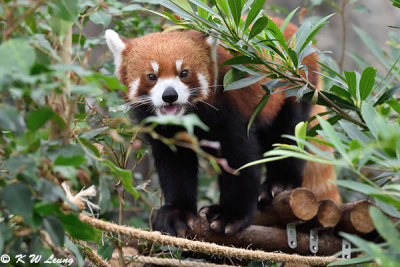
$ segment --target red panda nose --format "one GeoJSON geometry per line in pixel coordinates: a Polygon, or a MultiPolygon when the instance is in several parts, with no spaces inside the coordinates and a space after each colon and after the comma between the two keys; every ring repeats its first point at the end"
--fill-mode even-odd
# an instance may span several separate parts
{"type": "Polygon", "coordinates": [[[172,87],[167,87],[164,91],[162,95],[162,98],[164,102],[171,104],[177,100],[178,99],[178,95],[174,88],[172,87]]]}

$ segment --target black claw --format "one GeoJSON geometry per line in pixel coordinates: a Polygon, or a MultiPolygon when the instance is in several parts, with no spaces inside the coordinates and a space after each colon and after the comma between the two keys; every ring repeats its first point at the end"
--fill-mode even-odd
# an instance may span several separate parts
{"type": "Polygon", "coordinates": [[[213,205],[211,206],[205,207],[200,210],[200,213],[206,214],[207,220],[210,225],[210,229],[214,232],[219,233],[224,233],[230,235],[236,234],[238,232],[244,229],[251,224],[254,216],[252,213],[246,214],[242,216],[238,215],[238,212],[234,211],[229,211],[218,205],[213,205]]]}
{"type": "Polygon", "coordinates": [[[153,227],[153,230],[160,231],[163,233],[175,236],[184,236],[189,228],[188,220],[192,221],[195,215],[195,213],[191,211],[183,210],[177,208],[171,205],[163,205],[158,211],[155,218],[152,223],[153,227]]]}

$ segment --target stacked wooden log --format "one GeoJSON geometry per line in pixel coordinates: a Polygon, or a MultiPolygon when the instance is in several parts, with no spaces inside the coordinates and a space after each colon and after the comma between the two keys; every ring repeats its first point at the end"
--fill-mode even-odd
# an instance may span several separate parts
{"type": "Polygon", "coordinates": [[[343,204],[339,206],[331,200],[326,200],[318,201],[314,194],[310,190],[303,188],[298,188],[291,191],[286,191],[279,194],[274,198],[271,204],[261,211],[258,211],[254,223],[249,227],[240,233],[233,236],[221,235],[213,233],[208,229],[208,224],[205,218],[201,218],[197,221],[196,225],[190,234],[197,239],[222,244],[250,248],[262,249],[268,251],[282,251],[303,254],[314,254],[310,249],[310,231],[313,230],[318,234],[318,250],[316,254],[320,255],[331,255],[342,250],[342,239],[338,234],[339,231],[361,235],[366,235],[376,231],[369,215],[369,207],[373,203],[366,201],[361,201],[343,204]],[[296,226],[296,244],[295,248],[290,248],[288,242],[288,232],[287,227],[288,223],[296,226]]]}

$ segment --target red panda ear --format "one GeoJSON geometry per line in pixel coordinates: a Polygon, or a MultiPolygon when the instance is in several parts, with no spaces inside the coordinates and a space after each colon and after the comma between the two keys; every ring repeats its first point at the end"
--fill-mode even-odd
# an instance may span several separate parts
{"type": "Polygon", "coordinates": [[[105,36],[108,48],[112,53],[114,58],[115,72],[116,76],[118,77],[119,68],[120,68],[122,60],[122,52],[125,48],[126,46],[124,42],[116,32],[110,29],[109,29],[105,31],[105,36]]]}

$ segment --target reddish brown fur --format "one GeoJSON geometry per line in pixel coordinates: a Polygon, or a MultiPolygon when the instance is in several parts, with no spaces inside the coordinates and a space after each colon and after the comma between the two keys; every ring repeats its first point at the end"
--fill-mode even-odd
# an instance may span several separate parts
{"type": "Polygon", "coordinates": [[[147,94],[155,83],[147,79],[147,74],[154,72],[151,65],[151,61],[155,61],[159,64],[158,78],[170,78],[178,76],[175,64],[177,60],[183,59],[182,70],[186,68],[196,71],[189,72],[189,76],[184,82],[190,87],[199,87],[199,82],[196,73],[202,73],[208,81],[213,80],[214,73],[211,67],[213,65],[209,56],[211,47],[206,44],[203,36],[196,34],[189,35],[184,32],[173,32],[169,33],[153,33],[137,39],[131,39],[126,42],[126,48],[122,53],[123,60],[120,70],[126,70],[126,73],[120,73],[121,80],[125,85],[129,85],[133,81],[140,77],[140,83],[138,95],[147,94]],[[147,69],[144,73],[142,68],[137,68],[137,64],[144,64],[147,69]],[[159,53],[163,50],[163,54],[159,53]]]}
{"type": "MultiPolygon", "coordinates": [[[[336,179],[333,165],[311,162],[307,162],[304,171],[303,183],[302,186],[308,188],[314,192],[319,200],[326,199],[331,199],[340,205],[341,201],[337,186],[329,181],[336,179]]],[[[265,79],[249,87],[224,93],[237,107],[240,112],[248,118],[251,116],[260,100],[259,96],[264,94],[261,84],[269,79],[265,79]]],[[[275,117],[279,111],[285,100],[284,93],[272,94],[267,105],[258,116],[258,120],[263,121],[268,121],[275,117]]],[[[312,82],[319,90],[322,89],[322,81],[319,75],[314,72],[320,72],[320,65],[317,63],[318,57],[317,53],[312,53],[303,60],[303,64],[308,67],[308,80],[312,82]]],[[[289,40],[298,29],[294,24],[290,23],[286,26],[284,33],[285,40],[289,40]]],[[[221,63],[232,57],[229,53],[222,48],[219,48],[219,62],[221,63]]],[[[310,117],[326,111],[325,107],[316,105],[312,109],[310,117]]],[[[310,143],[325,151],[333,151],[331,147],[322,145],[315,142],[310,143]]],[[[276,23],[278,27],[281,27],[283,20],[279,18],[270,18],[276,23]]],[[[225,67],[220,74],[222,77],[230,69],[225,67]]],[[[317,124],[317,119],[310,123],[310,129],[317,124]]],[[[303,72],[303,77],[306,77],[303,72]]],[[[322,138],[318,136],[316,138],[322,138]]]]}
{"type": "MultiPolygon", "coordinates": [[[[190,75],[185,82],[190,88],[198,87],[199,83],[196,73],[202,73],[211,85],[214,78],[214,65],[210,57],[211,49],[202,34],[197,32],[172,32],[167,34],[159,33],[153,33],[138,39],[131,39],[126,41],[126,48],[122,54],[123,59],[120,73],[121,81],[127,86],[133,81],[140,77],[140,85],[137,95],[147,94],[155,83],[147,79],[147,74],[154,72],[150,63],[155,60],[159,65],[159,78],[168,78],[177,76],[175,64],[176,60],[183,59],[182,69],[190,69],[190,75]],[[146,64],[147,71],[142,72],[141,68],[137,68],[137,64],[146,64]]],[[[336,179],[332,165],[307,162],[304,172],[303,186],[309,188],[316,194],[318,199],[324,199],[328,198],[340,203],[340,197],[336,186],[327,180],[336,179]]],[[[217,96],[229,99],[230,103],[234,104],[245,117],[250,118],[260,100],[260,96],[264,94],[261,84],[269,79],[264,79],[258,83],[244,89],[235,90],[223,93],[219,90],[217,96]]],[[[271,96],[266,106],[258,116],[258,121],[271,121],[279,112],[285,100],[284,93],[278,93],[271,96]]],[[[315,72],[320,70],[319,64],[315,61],[318,57],[315,52],[304,60],[303,64],[307,65],[309,70],[309,80],[320,89],[322,86],[321,80],[315,72]]],[[[218,60],[220,64],[232,57],[221,45],[218,49],[218,60]]],[[[283,34],[287,40],[297,31],[297,27],[289,22],[283,34]]],[[[230,68],[229,66],[219,66],[219,84],[222,84],[223,77],[230,68]]],[[[325,108],[321,106],[314,106],[310,116],[323,112],[325,108]]],[[[198,96],[211,103],[215,94],[209,93],[208,97],[198,96]]],[[[330,147],[323,146],[319,144],[312,143],[325,151],[333,151],[330,147]]],[[[280,27],[284,21],[278,18],[270,18],[280,27]]],[[[315,120],[310,127],[316,124],[315,120]]]]}

